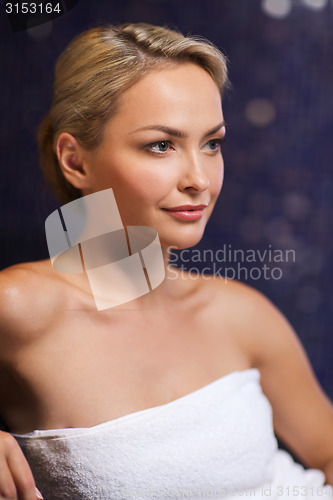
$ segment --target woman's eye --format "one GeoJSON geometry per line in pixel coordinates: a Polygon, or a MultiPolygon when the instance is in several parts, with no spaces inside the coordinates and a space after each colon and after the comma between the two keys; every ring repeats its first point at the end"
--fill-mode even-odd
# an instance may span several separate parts
{"type": "Polygon", "coordinates": [[[170,148],[171,144],[170,141],[169,141],[163,140],[165,141],[159,141],[149,144],[147,147],[151,152],[159,154],[162,153],[167,152],[170,148]]]}
{"type": "Polygon", "coordinates": [[[212,151],[220,151],[223,143],[225,142],[225,137],[221,138],[217,138],[209,140],[206,144],[207,145],[209,150],[212,151]]]}

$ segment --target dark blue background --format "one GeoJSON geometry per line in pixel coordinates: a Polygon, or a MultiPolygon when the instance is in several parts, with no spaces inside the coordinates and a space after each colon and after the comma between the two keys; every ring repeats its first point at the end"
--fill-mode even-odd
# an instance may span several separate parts
{"type": "MultiPolygon", "coordinates": [[[[329,0],[323,9],[308,8],[303,0],[288,0],[293,4],[291,12],[284,18],[274,18],[265,13],[259,0],[80,0],[73,9],[50,24],[31,30],[13,33],[1,3],[0,8],[1,56],[1,110],[0,121],[1,158],[0,219],[1,235],[0,268],[16,263],[48,257],[44,233],[44,219],[57,205],[43,185],[38,166],[38,155],[35,138],[37,126],[50,104],[54,63],[61,50],[78,32],[102,22],[120,23],[142,21],[176,27],[186,33],[200,34],[211,40],[226,53],[230,61],[230,76],[233,88],[225,97],[224,110],[228,128],[228,137],[224,152],[226,166],[225,181],[221,197],[199,248],[217,250],[229,245],[234,249],[295,249],[296,261],[284,266],[281,280],[248,279],[247,283],[263,291],[286,315],[296,330],[307,351],[318,378],[328,394],[333,398],[333,343],[331,330],[332,316],[333,180],[332,170],[333,150],[333,4],[329,0]],[[259,126],[253,122],[259,114],[255,99],[265,99],[264,104],[274,112],[268,124],[259,126]]],[[[262,263],[247,263],[248,268],[262,266],[262,263]]]]}

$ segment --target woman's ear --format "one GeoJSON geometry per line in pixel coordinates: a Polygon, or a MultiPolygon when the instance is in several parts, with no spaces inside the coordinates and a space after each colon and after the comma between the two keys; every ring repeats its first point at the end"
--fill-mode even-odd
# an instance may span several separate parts
{"type": "Polygon", "coordinates": [[[86,162],[87,152],[79,144],[77,140],[70,134],[66,132],[62,132],[58,137],[56,145],[56,153],[60,167],[65,178],[77,189],[81,189],[89,187],[89,171],[87,161],[86,162]]]}

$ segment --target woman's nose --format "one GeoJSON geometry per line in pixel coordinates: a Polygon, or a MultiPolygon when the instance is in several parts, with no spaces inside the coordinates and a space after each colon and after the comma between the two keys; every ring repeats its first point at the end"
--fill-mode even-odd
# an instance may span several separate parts
{"type": "Polygon", "coordinates": [[[210,181],[203,163],[198,154],[191,154],[181,160],[182,164],[181,169],[181,173],[178,186],[180,190],[205,191],[210,186],[210,181]]]}

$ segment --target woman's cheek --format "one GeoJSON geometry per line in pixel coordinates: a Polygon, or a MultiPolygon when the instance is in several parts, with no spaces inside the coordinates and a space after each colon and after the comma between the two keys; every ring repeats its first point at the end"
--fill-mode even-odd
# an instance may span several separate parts
{"type": "Polygon", "coordinates": [[[163,165],[159,164],[154,168],[150,168],[142,173],[142,180],[147,188],[155,190],[155,191],[162,190],[168,191],[178,184],[178,178],[175,174],[175,170],[170,167],[166,162],[163,162],[163,165]]]}

